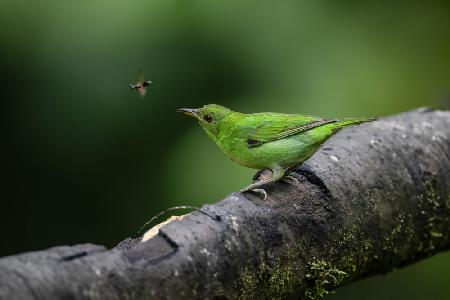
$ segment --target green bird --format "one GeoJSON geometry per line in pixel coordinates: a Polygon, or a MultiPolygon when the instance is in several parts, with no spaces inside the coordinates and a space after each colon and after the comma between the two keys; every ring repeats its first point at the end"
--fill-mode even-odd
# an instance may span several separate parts
{"type": "Polygon", "coordinates": [[[345,126],[358,124],[374,120],[373,118],[332,119],[326,119],[304,115],[276,113],[271,112],[246,114],[233,111],[225,107],[215,104],[209,104],[197,109],[191,109],[185,108],[176,110],[197,119],[208,135],[230,159],[240,165],[250,168],[271,171],[271,176],[260,176],[261,180],[248,186],[241,191],[251,190],[261,192],[267,197],[266,191],[257,188],[268,182],[280,180],[290,168],[300,164],[310,157],[326,140],[345,126]]]}

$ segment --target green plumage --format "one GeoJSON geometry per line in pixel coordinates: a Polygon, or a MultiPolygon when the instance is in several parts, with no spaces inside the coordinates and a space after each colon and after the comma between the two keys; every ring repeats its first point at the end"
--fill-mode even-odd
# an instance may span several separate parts
{"type": "Polygon", "coordinates": [[[373,120],[368,118],[347,119],[339,120],[328,120],[309,116],[275,113],[261,113],[245,114],[232,111],[220,105],[211,104],[198,109],[181,109],[180,111],[195,117],[206,132],[230,159],[243,166],[256,169],[269,169],[273,171],[272,181],[282,178],[286,169],[292,166],[300,164],[312,155],[326,140],[345,126],[358,124],[373,120]]]}

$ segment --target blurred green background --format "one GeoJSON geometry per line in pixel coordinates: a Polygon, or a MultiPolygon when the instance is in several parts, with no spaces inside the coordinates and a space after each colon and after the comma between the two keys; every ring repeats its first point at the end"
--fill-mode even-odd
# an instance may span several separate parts
{"type": "MultiPolygon", "coordinates": [[[[176,108],[218,103],[243,112],[273,111],[310,114],[331,117],[382,116],[436,103],[450,94],[450,3],[434,1],[269,1],[234,0],[222,1],[119,1],[107,0],[85,1],[6,1],[0,1],[0,93],[2,101],[3,165],[0,256],[63,244],[90,242],[112,246],[136,231],[143,223],[160,210],[175,205],[212,203],[248,184],[254,171],[235,165],[223,155],[192,120],[175,113],[176,108]],[[139,68],[153,84],[144,100],[128,89],[128,84],[134,80],[139,68]]],[[[450,299],[450,254],[442,254],[383,277],[368,279],[341,289],[329,299],[450,299]]]]}

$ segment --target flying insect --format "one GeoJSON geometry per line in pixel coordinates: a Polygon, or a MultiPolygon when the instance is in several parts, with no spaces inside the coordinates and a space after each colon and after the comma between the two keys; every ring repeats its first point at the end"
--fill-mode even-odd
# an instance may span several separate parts
{"type": "Polygon", "coordinates": [[[144,80],[144,76],[142,71],[139,71],[138,74],[138,80],[134,83],[130,83],[129,85],[132,90],[137,90],[139,94],[143,97],[144,97],[147,91],[147,89],[152,83],[152,81],[146,80],[144,80]]]}

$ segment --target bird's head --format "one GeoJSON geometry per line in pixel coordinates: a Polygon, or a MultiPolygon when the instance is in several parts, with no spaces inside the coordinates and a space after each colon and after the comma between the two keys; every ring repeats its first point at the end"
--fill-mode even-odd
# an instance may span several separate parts
{"type": "Polygon", "coordinates": [[[219,132],[222,124],[225,118],[234,112],[225,107],[215,104],[209,104],[197,109],[192,109],[184,108],[176,110],[193,117],[197,119],[206,132],[213,138],[215,138],[219,132]]]}

